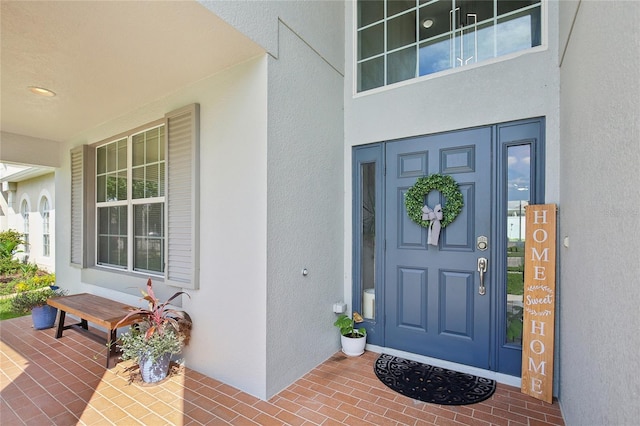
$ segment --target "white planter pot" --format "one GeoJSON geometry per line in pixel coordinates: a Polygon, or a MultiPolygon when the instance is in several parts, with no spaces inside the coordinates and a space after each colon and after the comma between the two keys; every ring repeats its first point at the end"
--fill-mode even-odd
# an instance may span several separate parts
{"type": "Polygon", "coordinates": [[[355,338],[351,337],[347,337],[341,334],[341,339],[342,351],[345,355],[350,356],[358,356],[364,353],[364,349],[366,344],[366,336],[359,337],[355,338]]]}

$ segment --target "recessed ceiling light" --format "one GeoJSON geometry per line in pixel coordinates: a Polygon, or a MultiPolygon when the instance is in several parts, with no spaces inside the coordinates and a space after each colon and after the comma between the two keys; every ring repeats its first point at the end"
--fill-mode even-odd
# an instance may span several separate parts
{"type": "Polygon", "coordinates": [[[46,97],[52,97],[56,96],[56,93],[48,89],[40,87],[34,86],[29,86],[28,89],[34,94],[46,97]]]}
{"type": "Polygon", "coordinates": [[[434,20],[429,18],[428,18],[424,20],[422,25],[423,25],[424,28],[427,29],[432,27],[434,23],[434,20]]]}

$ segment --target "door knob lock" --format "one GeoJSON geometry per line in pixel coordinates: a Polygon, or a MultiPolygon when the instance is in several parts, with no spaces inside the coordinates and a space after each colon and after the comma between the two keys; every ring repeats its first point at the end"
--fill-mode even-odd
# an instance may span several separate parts
{"type": "Polygon", "coordinates": [[[485,257],[480,257],[479,259],[478,257],[477,267],[479,274],[479,294],[481,295],[485,295],[486,291],[485,284],[484,285],[485,274],[487,270],[488,265],[488,261],[485,257]]]}

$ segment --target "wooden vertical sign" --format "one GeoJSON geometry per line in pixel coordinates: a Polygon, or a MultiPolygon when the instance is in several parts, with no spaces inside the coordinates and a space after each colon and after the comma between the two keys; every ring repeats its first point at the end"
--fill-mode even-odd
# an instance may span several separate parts
{"type": "Polygon", "coordinates": [[[545,204],[543,205],[530,205],[526,207],[525,269],[524,282],[524,301],[522,371],[522,392],[547,402],[552,403],[553,382],[554,330],[556,293],[555,289],[556,253],[556,204],[545,204]]]}

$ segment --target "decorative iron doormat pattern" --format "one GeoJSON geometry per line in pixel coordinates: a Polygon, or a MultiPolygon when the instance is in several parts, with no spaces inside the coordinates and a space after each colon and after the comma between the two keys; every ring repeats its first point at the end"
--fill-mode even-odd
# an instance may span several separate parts
{"type": "Polygon", "coordinates": [[[476,403],[488,399],[494,392],[497,384],[493,380],[429,365],[381,353],[374,366],[375,374],[384,384],[393,390],[408,397],[430,403],[445,405],[463,405],[476,403]]]}

